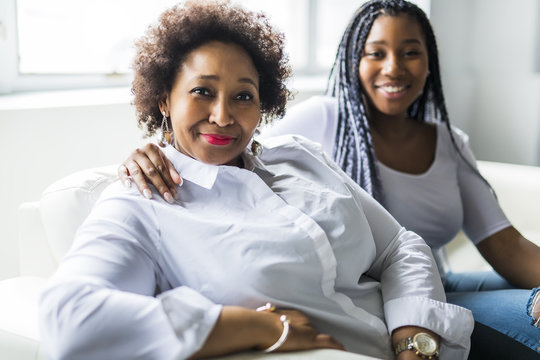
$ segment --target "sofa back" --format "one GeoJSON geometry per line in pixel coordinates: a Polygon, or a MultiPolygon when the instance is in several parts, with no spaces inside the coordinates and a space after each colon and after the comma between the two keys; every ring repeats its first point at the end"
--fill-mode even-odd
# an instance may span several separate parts
{"type": "MultiPolygon", "coordinates": [[[[21,204],[19,211],[19,237],[21,275],[48,276],[52,274],[60,261],[72,244],[76,230],[82,223],[105,187],[117,180],[117,165],[90,169],[72,174],[50,185],[43,193],[39,202],[21,204]]],[[[526,237],[540,245],[540,167],[480,161],[478,165],[482,173],[495,189],[502,207],[509,219],[526,237]]],[[[475,250],[473,245],[460,234],[449,247],[450,267],[455,271],[488,268],[489,266],[475,250]]]]}
{"type": "Polygon", "coordinates": [[[103,190],[110,184],[118,179],[117,174],[118,165],[109,166],[89,169],[77,172],[67,176],[50,185],[43,193],[38,203],[25,203],[19,209],[19,231],[21,275],[48,276],[55,270],[59,262],[71,246],[77,229],[88,215],[103,190]]]}

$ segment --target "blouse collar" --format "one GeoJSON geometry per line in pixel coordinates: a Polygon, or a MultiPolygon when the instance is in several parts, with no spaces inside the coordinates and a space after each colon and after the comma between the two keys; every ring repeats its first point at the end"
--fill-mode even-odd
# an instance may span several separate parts
{"type": "MultiPolygon", "coordinates": [[[[179,173],[182,178],[210,190],[214,185],[220,168],[229,167],[228,165],[217,165],[207,164],[183,154],[170,145],[167,145],[164,151],[166,156],[172,163],[174,167],[179,173]]],[[[258,157],[246,149],[241,155],[244,165],[244,169],[258,173],[260,171],[271,174],[271,173],[260,160],[258,157]]]]}

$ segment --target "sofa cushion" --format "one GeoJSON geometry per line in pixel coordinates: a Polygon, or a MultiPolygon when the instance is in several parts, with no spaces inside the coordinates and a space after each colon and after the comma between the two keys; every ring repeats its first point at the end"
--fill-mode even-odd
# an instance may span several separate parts
{"type": "Polygon", "coordinates": [[[117,180],[117,172],[118,164],[104,167],[89,169],[77,172],[63,178],[49,186],[43,193],[40,202],[40,211],[46,238],[55,259],[58,263],[71,246],[76,231],[85,219],[102,192],[108,185],[117,180]]]}

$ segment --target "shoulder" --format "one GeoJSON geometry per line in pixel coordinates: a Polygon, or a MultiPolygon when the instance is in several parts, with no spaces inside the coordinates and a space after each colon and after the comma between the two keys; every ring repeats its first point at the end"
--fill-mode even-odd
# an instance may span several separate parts
{"type": "Polygon", "coordinates": [[[458,148],[461,149],[469,145],[469,138],[468,134],[459,128],[453,125],[450,125],[450,132],[446,124],[441,123],[437,125],[437,131],[441,133],[442,136],[438,137],[444,139],[451,142],[450,135],[454,139],[458,148]]]}
{"type": "Polygon", "coordinates": [[[324,150],[320,144],[309,139],[301,135],[291,134],[277,136],[266,138],[261,141],[263,148],[262,152],[259,157],[262,162],[268,164],[288,163],[290,164],[294,163],[296,167],[300,167],[304,169],[311,168],[317,168],[322,165],[327,167],[329,160],[325,154],[324,150]]]}
{"type": "Polygon", "coordinates": [[[260,141],[263,146],[263,151],[265,150],[268,152],[291,151],[294,152],[303,152],[315,154],[323,153],[322,146],[318,143],[311,140],[301,135],[295,134],[287,134],[265,138],[260,141]]]}
{"type": "Polygon", "coordinates": [[[150,200],[141,195],[134,185],[127,189],[120,181],[116,181],[107,186],[100,195],[92,211],[92,217],[96,218],[113,220],[115,219],[123,222],[127,221],[144,222],[154,217],[154,202],[160,202],[160,197],[153,196],[155,199],[150,200]]]}
{"type": "Polygon", "coordinates": [[[330,112],[332,113],[337,111],[338,103],[336,98],[328,96],[322,95],[317,95],[309,98],[296,104],[291,107],[289,112],[290,114],[302,111],[317,111],[330,112]]]}

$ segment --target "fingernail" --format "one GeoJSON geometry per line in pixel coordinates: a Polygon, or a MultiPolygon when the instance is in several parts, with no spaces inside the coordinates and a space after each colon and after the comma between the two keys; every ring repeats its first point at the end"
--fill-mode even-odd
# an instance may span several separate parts
{"type": "Polygon", "coordinates": [[[131,180],[128,179],[124,181],[123,184],[126,188],[130,188],[131,186],[131,180]]]}
{"type": "Polygon", "coordinates": [[[144,197],[148,199],[151,199],[152,198],[152,194],[150,190],[148,189],[144,189],[143,192],[144,197]]]}
{"type": "Polygon", "coordinates": [[[173,198],[169,192],[165,192],[164,194],[164,198],[167,202],[171,204],[174,203],[174,199],[173,198]]]}

